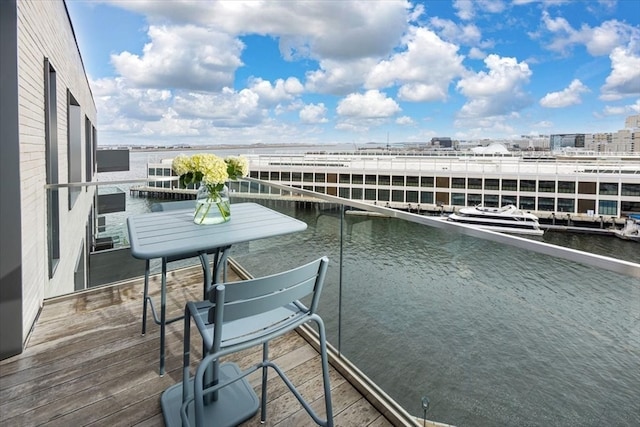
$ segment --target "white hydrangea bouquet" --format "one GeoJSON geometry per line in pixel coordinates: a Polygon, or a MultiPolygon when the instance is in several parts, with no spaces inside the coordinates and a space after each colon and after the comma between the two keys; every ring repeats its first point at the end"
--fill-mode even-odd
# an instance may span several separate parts
{"type": "Polygon", "coordinates": [[[234,180],[248,175],[248,160],[242,156],[229,156],[224,159],[213,154],[199,153],[191,156],[180,154],[172,161],[172,168],[179,177],[179,185],[184,188],[191,184],[200,185],[196,201],[196,208],[194,214],[194,222],[201,224],[209,224],[229,221],[230,217],[230,205],[228,195],[228,190],[225,184],[228,180],[234,180]],[[213,205],[217,205],[217,210],[211,211],[213,205]]]}

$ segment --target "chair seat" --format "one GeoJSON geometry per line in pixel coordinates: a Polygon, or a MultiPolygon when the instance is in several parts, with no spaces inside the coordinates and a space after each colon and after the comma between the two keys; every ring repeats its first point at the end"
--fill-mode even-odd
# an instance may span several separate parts
{"type": "MultiPolygon", "coordinates": [[[[298,305],[291,303],[281,307],[262,313],[237,320],[226,322],[222,334],[221,349],[237,344],[238,342],[255,341],[259,341],[263,338],[277,332],[282,329],[289,329],[293,323],[304,323],[303,318],[308,316],[308,311],[300,309],[305,307],[301,304],[298,305]]],[[[198,315],[206,325],[205,329],[200,331],[208,351],[213,343],[214,325],[206,323],[208,316],[208,312],[212,305],[207,301],[198,305],[197,310],[198,315]]]]}

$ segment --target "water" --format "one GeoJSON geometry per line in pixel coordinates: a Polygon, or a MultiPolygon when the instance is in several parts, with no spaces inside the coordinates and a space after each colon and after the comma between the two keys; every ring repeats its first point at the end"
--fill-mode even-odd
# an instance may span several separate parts
{"type": "MultiPolygon", "coordinates": [[[[337,212],[298,208],[285,203],[272,202],[272,207],[305,221],[310,227],[303,233],[235,245],[231,255],[254,274],[265,274],[285,269],[325,254],[332,260],[322,298],[321,313],[327,324],[329,338],[350,359],[413,415],[422,416],[421,397],[427,395],[431,402],[428,419],[460,426],[640,426],[640,280],[488,241],[388,218],[346,216],[342,305],[339,311],[338,271],[340,227],[337,212]],[[338,320],[343,326],[338,336],[338,320]]],[[[611,237],[546,232],[544,241],[640,263],[640,245],[611,237]]],[[[143,177],[147,159],[139,160],[134,152],[131,164],[142,163],[142,172],[131,171],[134,177],[143,177]]],[[[151,201],[133,198],[129,202],[144,210],[151,201]]]]}

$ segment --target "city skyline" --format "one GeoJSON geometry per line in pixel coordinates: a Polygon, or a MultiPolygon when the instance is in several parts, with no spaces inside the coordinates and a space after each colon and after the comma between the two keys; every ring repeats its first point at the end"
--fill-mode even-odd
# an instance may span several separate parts
{"type": "Polygon", "coordinates": [[[98,140],[101,145],[189,145],[295,143],[419,143],[446,136],[459,140],[518,138],[522,135],[613,132],[623,128],[626,115],[640,114],[640,2],[626,0],[581,2],[516,0],[451,1],[394,1],[224,2],[202,1],[170,2],[128,0],[124,2],[67,0],[67,4],[98,110],[98,140]]]}

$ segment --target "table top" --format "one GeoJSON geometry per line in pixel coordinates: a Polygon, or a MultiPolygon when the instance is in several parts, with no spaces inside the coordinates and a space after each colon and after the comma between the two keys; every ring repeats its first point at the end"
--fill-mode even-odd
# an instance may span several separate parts
{"type": "Polygon", "coordinates": [[[171,257],[207,251],[243,242],[302,231],[308,227],[306,223],[255,203],[238,203],[231,205],[231,219],[225,223],[210,225],[198,225],[193,222],[193,209],[182,209],[133,215],[127,218],[127,223],[132,254],[135,258],[144,259],[171,257]]]}

